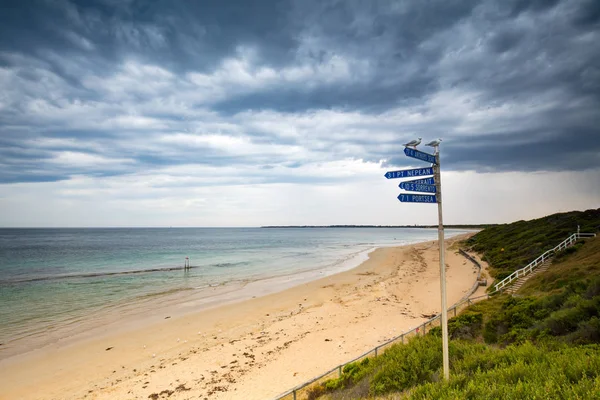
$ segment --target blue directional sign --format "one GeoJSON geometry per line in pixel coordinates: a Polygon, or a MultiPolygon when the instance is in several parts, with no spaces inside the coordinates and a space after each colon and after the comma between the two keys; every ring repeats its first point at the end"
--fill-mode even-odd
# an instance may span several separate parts
{"type": "Polygon", "coordinates": [[[434,185],[417,184],[408,182],[403,182],[399,184],[400,188],[408,191],[415,192],[419,192],[436,193],[436,186],[434,185]]]}
{"type": "Polygon", "coordinates": [[[407,194],[401,194],[397,197],[401,202],[424,203],[437,203],[437,199],[436,195],[427,195],[407,194]]]}
{"type": "Polygon", "coordinates": [[[422,176],[433,175],[433,169],[430,167],[426,168],[414,169],[394,171],[389,171],[384,175],[387,179],[391,179],[411,177],[417,177],[422,176]]]}
{"type": "Polygon", "coordinates": [[[404,152],[406,156],[418,159],[429,163],[436,164],[437,164],[436,157],[433,155],[428,153],[422,152],[418,150],[406,147],[405,146],[404,152]]]}
{"type": "Polygon", "coordinates": [[[402,182],[405,183],[409,183],[427,185],[435,185],[435,181],[433,177],[429,178],[419,179],[402,182]]]}

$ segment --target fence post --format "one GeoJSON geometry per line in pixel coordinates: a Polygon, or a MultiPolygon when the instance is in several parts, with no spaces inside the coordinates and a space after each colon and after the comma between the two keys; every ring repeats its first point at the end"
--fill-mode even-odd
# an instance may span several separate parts
{"type": "Polygon", "coordinates": [[[342,375],[342,365],[339,365],[338,368],[339,377],[343,376],[342,375]]]}
{"type": "Polygon", "coordinates": [[[294,390],[293,393],[293,400],[296,400],[296,390],[294,390]]]}
{"type": "Polygon", "coordinates": [[[375,347],[374,351],[375,355],[376,358],[378,354],[378,347],[375,347]]]}
{"type": "Polygon", "coordinates": [[[456,317],[457,313],[456,307],[457,308],[455,305],[454,310],[454,317],[456,317]]]}
{"type": "Polygon", "coordinates": [[[402,344],[404,344],[404,336],[406,335],[402,334],[401,339],[402,344]]]}

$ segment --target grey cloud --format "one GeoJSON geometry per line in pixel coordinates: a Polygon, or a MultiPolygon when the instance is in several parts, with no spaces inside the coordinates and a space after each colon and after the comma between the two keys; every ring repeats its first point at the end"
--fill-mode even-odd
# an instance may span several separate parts
{"type": "Polygon", "coordinates": [[[544,11],[553,7],[561,1],[559,0],[510,0],[503,3],[504,7],[508,7],[510,11],[510,15],[514,17],[523,12],[529,11],[530,10],[538,12],[540,11],[544,11]]]}
{"type": "Polygon", "coordinates": [[[525,36],[526,32],[518,30],[514,30],[506,29],[507,30],[502,30],[493,34],[489,41],[490,47],[493,52],[501,54],[506,52],[518,46],[525,36]]]}
{"type": "Polygon", "coordinates": [[[583,2],[582,6],[573,13],[571,21],[573,25],[578,26],[585,29],[585,28],[596,27],[597,29],[600,22],[600,4],[596,1],[592,0],[588,0],[583,2]]]}
{"type": "Polygon", "coordinates": [[[600,123],[597,111],[600,107],[600,5],[594,0],[497,1],[278,1],[128,2],[66,1],[7,2],[0,17],[0,155],[3,159],[0,182],[61,180],[73,175],[115,175],[190,163],[219,166],[251,164],[267,169],[278,164],[298,166],[321,159],[359,158],[392,166],[406,164],[399,155],[404,137],[443,137],[445,166],[450,169],[517,170],[578,170],[600,165],[600,123]],[[212,147],[160,146],[155,137],[189,131],[196,135],[221,134],[246,137],[252,144],[277,144],[303,147],[307,159],[290,159],[284,154],[237,154],[212,147]],[[317,114],[325,110],[362,116],[367,123],[342,121],[324,129],[317,123],[288,121],[298,134],[287,136],[251,123],[262,112],[271,112],[274,119],[317,114]],[[75,151],[108,159],[126,158],[132,162],[83,167],[51,164],[50,160],[60,151],[75,151]],[[334,59],[343,61],[342,71],[325,69],[296,79],[245,76],[265,70],[281,73],[297,67],[317,68],[329,65],[334,59]],[[468,112],[478,112],[483,120],[452,112],[459,100],[451,98],[441,105],[434,102],[446,92],[469,98],[468,112]],[[127,63],[162,68],[158,73],[140,72],[118,80],[127,63]],[[34,139],[77,139],[79,146],[37,147],[34,139]],[[210,78],[219,73],[221,81],[204,87],[192,82],[190,72],[210,78]],[[222,70],[227,59],[248,62],[247,70],[222,70]],[[405,119],[393,118],[395,112],[409,111],[405,119]],[[398,139],[378,139],[396,134],[398,139]],[[248,59],[239,60],[246,49],[248,59]]]}
{"type": "Polygon", "coordinates": [[[214,105],[214,109],[226,115],[236,114],[242,111],[255,109],[257,104],[262,109],[273,109],[284,112],[302,112],[308,110],[330,109],[347,110],[359,110],[370,113],[377,113],[410,104],[435,91],[438,86],[437,82],[430,76],[424,74],[390,87],[381,84],[374,79],[369,82],[357,82],[348,86],[324,85],[312,90],[303,90],[297,87],[284,88],[279,90],[268,90],[261,93],[253,93],[239,96],[218,102],[214,105]]]}
{"type": "Polygon", "coordinates": [[[258,2],[236,1],[223,2],[216,0],[198,2],[144,1],[117,2],[109,3],[102,1],[82,1],[70,2],[66,0],[50,2],[41,0],[32,2],[10,1],[3,8],[0,47],[6,50],[36,54],[45,49],[60,49],[65,54],[117,61],[122,58],[133,57],[149,62],[165,65],[174,70],[205,70],[215,65],[226,55],[234,53],[239,45],[255,45],[263,50],[266,59],[285,58],[294,41],[293,33],[286,29],[288,4],[280,1],[262,1],[258,2]]]}
{"type": "Polygon", "coordinates": [[[474,140],[468,144],[458,143],[449,145],[449,162],[474,168],[486,164],[491,166],[500,165],[497,169],[512,171],[529,171],[544,170],[548,171],[573,170],[582,170],[598,166],[600,159],[598,150],[600,146],[596,131],[584,126],[574,126],[567,129],[556,129],[548,128],[548,134],[541,137],[536,131],[525,131],[515,132],[508,135],[499,134],[480,140],[474,140]],[[498,143],[507,143],[499,147],[498,143]]]}

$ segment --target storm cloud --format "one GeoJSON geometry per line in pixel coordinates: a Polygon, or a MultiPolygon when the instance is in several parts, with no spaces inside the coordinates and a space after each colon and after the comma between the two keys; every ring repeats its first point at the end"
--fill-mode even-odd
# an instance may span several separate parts
{"type": "Polygon", "coordinates": [[[334,179],[302,173],[300,167],[347,160],[360,160],[388,167],[405,165],[401,144],[414,138],[441,138],[445,171],[577,171],[600,167],[600,3],[594,0],[514,1],[227,1],[36,1],[3,1],[0,26],[0,183],[61,181],[81,177],[111,177],[154,171],[158,174],[185,167],[202,170],[207,178],[197,185],[212,185],[209,174],[227,176],[227,168],[243,168],[244,182],[292,183],[334,179]]]}

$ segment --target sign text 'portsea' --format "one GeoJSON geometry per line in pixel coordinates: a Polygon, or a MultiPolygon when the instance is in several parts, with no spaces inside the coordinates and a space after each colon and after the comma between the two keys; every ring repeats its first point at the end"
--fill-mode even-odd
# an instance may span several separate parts
{"type": "Polygon", "coordinates": [[[428,195],[406,194],[400,194],[397,198],[401,201],[399,202],[421,203],[437,203],[437,199],[435,195],[428,195]]]}

